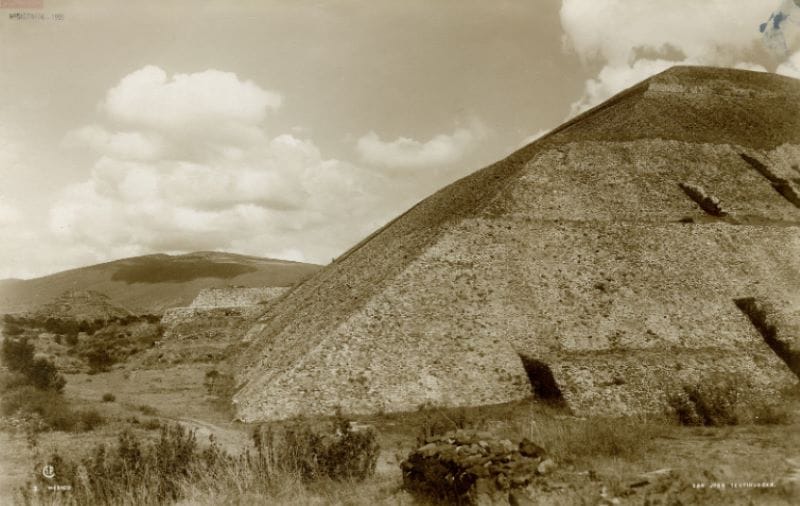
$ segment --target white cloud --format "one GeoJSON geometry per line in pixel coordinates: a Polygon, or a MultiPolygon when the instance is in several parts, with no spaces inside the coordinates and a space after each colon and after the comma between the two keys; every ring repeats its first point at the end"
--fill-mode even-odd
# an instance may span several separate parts
{"type": "Polygon", "coordinates": [[[392,141],[384,141],[375,132],[371,132],[358,139],[356,146],[356,150],[364,161],[371,164],[391,168],[407,168],[414,169],[446,165],[460,160],[475,144],[486,136],[486,128],[476,120],[469,128],[458,128],[451,134],[440,134],[427,141],[422,142],[406,137],[400,137],[392,141]]]}
{"type": "Polygon", "coordinates": [[[87,147],[99,153],[106,153],[122,159],[139,160],[153,160],[162,154],[163,146],[162,140],[156,135],[146,135],[141,132],[119,132],[111,133],[101,126],[97,125],[88,125],[81,128],[68,132],[63,141],[64,147],[87,147]]]}
{"type": "Polygon", "coordinates": [[[267,109],[277,109],[283,100],[279,94],[264,90],[250,81],[240,81],[234,73],[211,70],[190,74],[174,74],[170,80],[165,71],[156,66],[147,66],[124,77],[119,84],[108,92],[104,106],[112,117],[145,126],[170,128],[181,127],[192,121],[232,121],[258,125],[263,120],[267,109]]]}
{"type": "Polygon", "coordinates": [[[791,54],[790,47],[796,48],[800,39],[800,30],[796,29],[800,26],[800,0],[781,0],[780,4],[777,8],[770,16],[768,20],[759,26],[759,30],[763,35],[764,42],[771,51],[781,60],[783,65],[793,66],[793,64],[789,59],[791,54]]]}
{"type": "MultiPolygon", "coordinates": [[[[299,249],[308,250],[307,257],[320,260],[336,254],[368,232],[350,218],[386,213],[386,206],[380,203],[377,179],[359,168],[337,160],[324,159],[312,143],[283,135],[264,145],[251,148],[239,160],[209,159],[199,163],[182,160],[166,160],[144,163],[102,157],[96,162],[90,180],[66,188],[50,212],[50,227],[63,241],[87,245],[97,251],[186,251],[200,249],[230,249],[255,254],[266,254],[265,248],[278,254],[299,249]],[[331,231],[343,223],[350,223],[337,235],[331,231]],[[285,230],[305,232],[285,235],[285,230]]],[[[292,259],[301,258],[295,252],[292,259]]]]}
{"type": "Polygon", "coordinates": [[[551,129],[541,129],[536,132],[524,138],[516,148],[520,148],[528,145],[549,133],[551,129]]]}
{"type": "Polygon", "coordinates": [[[211,70],[189,74],[175,74],[170,79],[165,71],[156,66],[147,66],[124,77],[119,84],[108,92],[102,106],[111,119],[131,125],[179,135],[196,137],[199,133],[228,140],[234,139],[257,140],[259,135],[257,127],[264,119],[268,110],[274,110],[280,107],[282,98],[280,94],[263,89],[251,81],[242,81],[234,73],[211,70]]]}
{"type": "Polygon", "coordinates": [[[778,66],[776,73],[787,76],[795,78],[800,79],[800,50],[790,56],[785,62],[778,66]]]}
{"type": "Polygon", "coordinates": [[[600,103],[618,92],[627,88],[649,77],[673,66],[676,62],[663,60],[637,60],[631,65],[607,65],[603,67],[597,77],[589,79],[585,84],[583,97],[572,104],[572,114],[578,114],[600,103]]]}
{"type": "MultiPolygon", "coordinates": [[[[80,246],[80,254],[93,256],[94,261],[158,251],[188,251],[202,249],[224,249],[257,255],[270,255],[297,260],[327,262],[405,206],[409,185],[389,184],[384,174],[335,159],[325,158],[313,141],[285,133],[270,139],[260,124],[267,110],[278,107],[281,98],[229,73],[208,71],[166,79],[166,73],[154,67],[146,67],[127,76],[108,93],[103,109],[110,124],[127,123],[124,131],[114,132],[107,124],[90,125],[72,131],[65,136],[64,145],[93,148],[99,154],[87,179],[64,189],[49,211],[49,229],[60,244],[80,246]]],[[[422,184],[418,191],[430,191],[422,184]]]]}
{"type": "Polygon", "coordinates": [[[397,171],[393,169],[447,164],[457,160],[486,134],[479,122],[421,143],[407,138],[384,143],[374,134],[363,137],[358,148],[363,157],[381,168],[371,168],[324,156],[305,129],[270,137],[264,127],[267,112],[280,106],[280,96],[227,72],[208,71],[168,78],[164,70],[147,66],[123,78],[107,95],[101,110],[106,115],[98,123],[73,130],[64,137],[63,145],[94,150],[98,155],[85,179],[63,189],[50,208],[47,219],[49,248],[41,248],[61,255],[47,270],[154,252],[183,252],[201,250],[222,250],[301,261],[327,262],[457,174],[453,166],[420,179],[411,171],[397,171]]]}
{"type": "Polygon", "coordinates": [[[712,0],[700,2],[692,0],[678,0],[671,2],[651,0],[563,0],[560,15],[565,45],[575,51],[584,62],[600,61],[604,64],[597,76],[587,81],[583,97],[573,104],[571,114],[582,112],[641,80],[677,64],[724,66],[763,70],[763,66],[748,61],[750,52],[761,44],[758,22],[765,17],[765,8],[762,0],[742,0],[733,5],[727,0],[712,0]]]}
{"type": "Polygon", "coordinates": [[[9,203],[0,195],[0,226],[8,226],[17,223],[21,218],[21,214],[19,210],[14,206],[9,203]]]}
{"type": "Polygon", "coordinates": [[[746,70],[758,72],[767,72],[767,69],[762,65],[750,62],[739,62],[732,66],[734,68],[742,70],[746,70]]]}

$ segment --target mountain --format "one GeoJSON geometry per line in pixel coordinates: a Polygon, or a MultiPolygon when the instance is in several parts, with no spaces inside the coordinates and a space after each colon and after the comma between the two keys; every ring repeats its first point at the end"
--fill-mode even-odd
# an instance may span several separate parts
{"type": "Polygon", "coordinates": [[[296,284],[320,269],[317,265],[216,252],[198,252],[181,255],[157,254],[130,258],[74,269],[30,280],[5,280],[0,283],[0,313],[14,313],[34,310],[67,292],[81,292],[89,290],[103,294],[108,297],[109,302],[136,313],[160,313],[167,308],[186,306],[205,288],[233,286],[254,287],[281,287],[296,284]]]}
{"type": "Polygon", "coordinates": [[[278,419],[299,415],[404,411],[424,405],[454,406],[502,403],[535,394],[562,400],[577,414],[620,414],[663,410],[669,392],[684,385],[731,376],[752,391],[766,396],[797,380],[734,301],[748,296],[798,301],[800,282],[800,166],[800,81],[772,74],[702,67],[675,67],[628,89],[504,159],[442,189],[383,227],[280,299],[247,335],[250,343],[234,362],[241,388],[233,398],[238,419],[246,421],[278,419]]]}

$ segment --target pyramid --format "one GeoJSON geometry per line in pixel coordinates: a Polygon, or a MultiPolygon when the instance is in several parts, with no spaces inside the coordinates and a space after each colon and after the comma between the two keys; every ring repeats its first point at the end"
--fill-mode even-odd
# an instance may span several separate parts
{"type": "Polygon", "coordinates": [[[745,385],[767,395],[798,380],[734,302],[747,297],[796,300],[800,290],[800,81],[765,73],[701,67],[674,67],[630,88],[515,153],[438,191],[358,244],[283,297],[248,333],[249,344],[236,361],[240,388],[233,399],[237,417],[242,421],[275,420],[300,415],[330,415],[338,409],[353,414],[406,411],[425,406],[458,406],[503,403],[535,395],[562,398],[576,414],[622,414],[663,410],[670,387],[731,374],[745,385]]]}
{"type": "Polygon", "coordinates": [[[100,320],[109,320],[113,318],[122,318],[133,314],[125,308],[116,304],[105,294],[91,290],[68,290],[49,302],[39,307],[29,315],[42,320],[49,318],[83,320],[87,321],[100,320]]]}

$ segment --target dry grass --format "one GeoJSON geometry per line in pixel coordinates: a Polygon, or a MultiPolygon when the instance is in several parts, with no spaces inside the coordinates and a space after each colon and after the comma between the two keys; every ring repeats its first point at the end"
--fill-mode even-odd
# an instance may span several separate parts
{"type": "Polygon", "coordinates": [[[643,417],[627,418],[562,419],[549,419],[533,423],[527,438],[541,443],[552,454],[567,463],[584,463],[599,458],[611,457],[632,460],[640,457],[653,449],[655,439],[670,434],[673,428],[663,419],[655,419],[643,417]]]}
{"type": "MultiPolygon", "coordinates": [[[[525,401],[494,406],[448,409],[429,408],[413,412],[360,417],[358,421],[375,426],[383,450],[375,476],[361,482],[320,479],[309,482],[292,473],[273,472],[268,482],[260,478],[256,470],[233,463],[195,474],[181,483],[178,504],[224,505],[275,504],[414,504],[411,497],[401,490],[399,463],[415,447],[418,436],[426,431],[441,431],[464,427],[488,431],[502,438],[526,437],[547,448],[562,474],[552,479],[567,484],[567,490],[553,493],[562,504],[584,501],[593,504],[602,485],[613,495],[625,494],[631,479],[642,473],[666,467],[681,470],[672,485],[681,495],[692,482],[713,480],[728,481],[753,481],[767,478],[776,479],[787,471],[783,458],[800,456],[800,432],[795,424],[766,426],[751,423],[724,427],[682,427],[668,418],[576,418],[562,406],[525,401]]],[[[179,418],[204,435],[203,427],[212,428],[223,450],[233,456],[247,447],[252,427],[232,425],[213,410],[203,384],[205,369],[192,370],[182,367],[132,373],[129,381],[124,370],[115,370],[93,378],[92,383],[85,383],[86,375],[70,375],[66,394],[72,400],[101,410],[109,419],[109,424],[90,434],[41,433],[41,449],[54,447],[66,457],[79,460],[88,456],[84,451],[102,439],[112,448],[116,432],[124,429],[124,419],[139,413],[142,405],[154,407],[163,423],[179,418]],[[116,393],[119,402],[102,404],[100,397],[110,390],[116,393]],[[168,383],[160,378],[175,378],[168,383]]],[[[752,498],[757,503],[793,504],[772,491],[719,495],[735,505],[752,498]]],[[[118,504],[147,504],[147,494],[155,493],[146,486],[118,492],[118,504]]],[[[714,501],[709,494],[680,496],[685,504],[714,501]]],[[[800,407],[800,399],[794,391],[786,393],[787,412],[800,407]]],[[[142,423],[135,425],[138,437],[156,438],[159,432],[143,430],[142,423]]],[[[34,466],[26,463],[23,468],[33,470],[34,466]]],[[[26,478],[31,479],[35,474],[29,470],[26,478]]],[[[207,439],[199,436],[200,446],[207,439]]],[[[18,474],[13,483],[21,483],[18,474]]]]}
{"type": "Polygon", "coordinates": [[[306,427],[287,431],[277,436],[271,430],[254,433],[254,448],[237,456],[227,453],[213,440],[204,448],[199,445],[194,433],[177,424],[163,427],[155,441],[129,431],[122,432],[115,446],[97,445],[81,458],[65,454],[57,450],[47,452],[35,451],[33,469],[42,469],[46,463],[57,469],[58,483],[39,475],[19,491],[17,502],[28,504],[98,505],[103,504],[134,504],[149,505],[172,504],[192,496],[198,503],[203,496],[208,503],[242,503],[258,497],[261,502],[272,503],[285,495],[296,498],[346,493],[352,495],[353,483],[363,481],[374,474],[378,450],[374,431],[352,431],[347,420],[341,418],[336,425],[329,425],[329,432],[321,433],[306,427]],[[68,487],[68,492],[50,489],[55,484],[68,487]]]}

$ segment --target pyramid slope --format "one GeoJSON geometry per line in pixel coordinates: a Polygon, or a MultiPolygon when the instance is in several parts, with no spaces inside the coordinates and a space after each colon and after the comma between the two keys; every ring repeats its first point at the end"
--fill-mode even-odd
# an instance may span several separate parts
{"type": "Polygon", "coordinates": [[[247,335],[252,344],[239,357],[241,388],[234,398],[238,417],[244,420],[276,419],[301,414],[330,414],[338,407],[357,413],[410,410],[424,404],[471,405],[510,401],[530,395],[531,387],[520,356],[548,363],[569,404],[578,412],[658,410],[669,385],[723,372],[747,376],[753,388],[766,391],[795,380],[733,303],[734,298],[764,294],[791,296],[800,286],[800,210],[790,198],[800,178],[800,83],[787,78],[743,71],[677,67],[635,86],[507,158],[437,192],[359,244],[278,301],[272,312],[247,335]],[[724,209],[723,216],[710,216],[679,185],[697,188],[724,209]]]}

